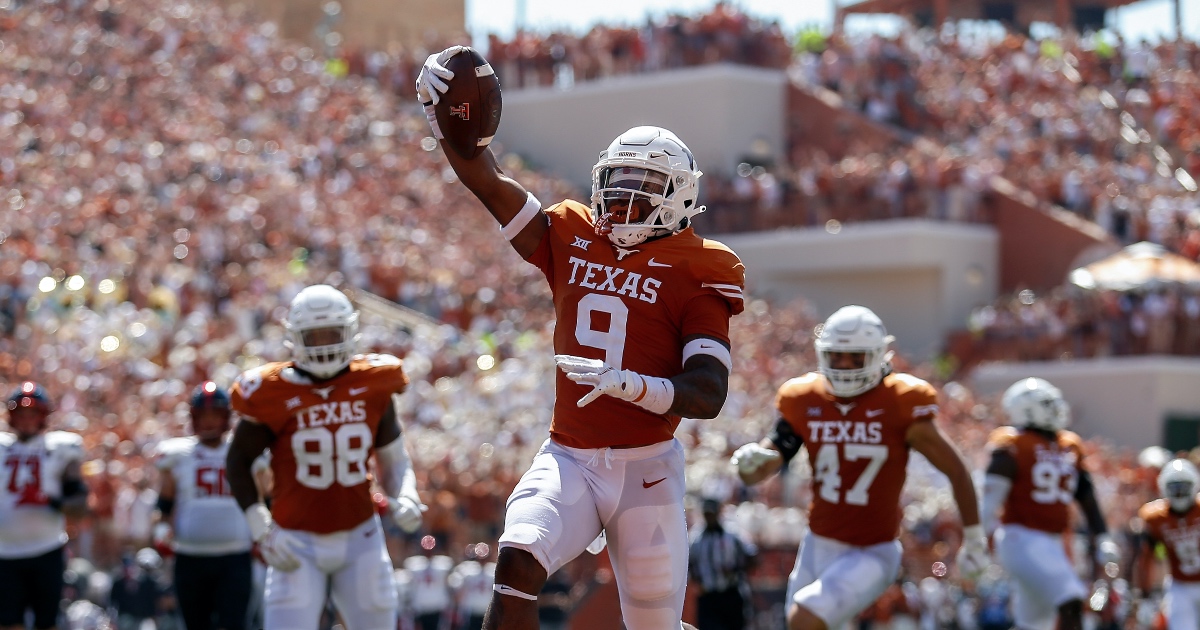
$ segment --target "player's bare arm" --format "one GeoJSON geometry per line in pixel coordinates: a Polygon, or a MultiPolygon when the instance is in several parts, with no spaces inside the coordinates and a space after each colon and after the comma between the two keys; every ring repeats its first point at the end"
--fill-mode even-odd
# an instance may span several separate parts
{"type": "MultiPolygon", "coordinates": [[[[536,198],[532,197],[520,183],[504,174],[500,168],[491,149],[484,150],[479,156],[468,160],[459,156],[445,144],[443,139],[441,146],[448,161],[462,182],[484,205],[501,226],[507,226],[519,215],[527,203],[536,202],[536,198]]],[[[528,258],[534,251],[548,229],[549,221],[544,213],[536,212],[528,222],[510,241],[515,250],[524,258],[528,258]]]]}
{"type": "Polygon", "coordinates": [[[700,419],[711,419],[718,415],[727,397],[728,390],[729,370],[715,357],[708,355],[696,355],[689,358],[684,367],[684,372],[670,379],[674,385],[675,395],[669,413],[689,418],[700,419]]]}
{"type": "Polygon", "coordinates": [[[71,461],[64,470],[62,482],[63,493],[58,507],[63,514],[69,517],[81,517],[87,513],[88,489],[83,480],[81,461],[71,461]]]}
{"type": "Polygon", "coordinates": [[[274,441],[274,433],[267,427],[257,422],[244,419],[236,426],[227,457],[226,464],[226,473],[231,492],[241,508],[244,510],[259,502],[259,493],[252,470],[253,463],[274,441]]]}
{"type": "Polygon", "coordinates": [[[947,476],[965,528],[980,524],[978,501],[970,473],[960,453],[945,437],[933,421],[920,421],[912,424],[906,434],[906,441],[912,449],[926,457],[933,466],[947,476]]]}

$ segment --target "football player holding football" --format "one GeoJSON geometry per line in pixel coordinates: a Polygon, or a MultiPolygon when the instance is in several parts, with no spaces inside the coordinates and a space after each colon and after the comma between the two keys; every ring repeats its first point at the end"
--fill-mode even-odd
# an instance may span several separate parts
{"type": "MultiPolygon", "coordinates": [[[[615,138],[593,167],[590,205],[568,199],[548,207],[500,169],[490,148],[471,160],[459,156],[442,140],[443,153],[462,182],[498,221],[501,235],[548,279],[557,320],[553,341],[558,368],[550,436],[508,500],[491,602],[484,628],[512,630],[538,628],[537,597],[549,575],[580,554],[604,531],[618,588],[624,625],[631,630],[680,628],[687,578],[687,535],[684,506],[684,452],[674,433],[682,416],[703,420],[717,416],[726,398],[730,365],[729,319],[743,309],[744,267],[736,255],[721,243],[699,237],[691,226],[691,218],[705,209],[698,204],[700,171],[690,150],[674,133],[658,127],[634,127],[615,138]]],[[[454,48],[429,56],[416,86],[421,103],[432,103],[454,78],[444,65],[454,48]]]]}
{"type": "Polygon", "coordinates": [[[990,460],[984,481],[983,516],[986,532],[992,536],[997,560],[1013,580],[1013,614],[1017,628],[1047,630],[1056,627],[1066,630],[1081,628],[1083,599],[1088,593],[1066,553],[1062,537],[1070,524],[1070,504],[1078,502],[1087,520],[1094,547],[1094,558],[1100,566],[1119,560],[1119,549],[1110,539],[1086,469],[1079,436],[1065,429],[1070,420],[1070,410],[1059,389],[1041,378],[1023,378],[1005,391],[1001,403],[1009,426],[997,428],[989,438],[990,460]]]}
{"type": "Polygon", "coordinates": [[[1138,566],[1133,578],[1139,590],[1151,590],[1150,569],[1156,557],[1154,551],[1160,543],[1165,549],[1170,578],[1165,586],[1164,608],[1168,627],[1172,630],[1200,630],[1200,508],[1196,495],[1200,488],[1200,474],[1195,465],[1185,459],[1173,459],[1160,470],[1157,483],[1162,498],[1145,504],[1138,512],[1143,524],[1138,566]]]}
{"type": "Polygon", "coordinates": [[[7,630],[25,629],[27,611],[32,611],[33,627],[39,629],[55,628],[62,594],[65,563],[64,549],[68,540],[64,514],[76,516],[85,512],[88,492],[82,478],[83,440],[75,433],[46,430],[52,404],[47,391],[37,383],[27,381],[20,384],[6,400],[10,433],[0,433],[0,628],[7,630]]]}
{"type": "Polygon", "coordinates": [[[958,556],[958,572],[968,578],[978,575],[988,564],[987,548],[970,473],[957,449],[949,443],[934,422],[939,410],[936,390],[928,383],[911,375],[891,371],[889,344],[893,341],[879,317],[866,307],[851,305],[837,310],[820,326],[815,343],[819,370],[785,382],[778,391],[776,405],[780,416],[771,435],[760,442],[746,444],[736,450],[731,460],[745,484],[755,484],[782,469],[804,446],[812,469],[810,523],[788,583],[788,626],[790,630],[820,630],[838,628],[869,606],[894,582],[900,568],[901,546],[898,537],[901,517],[900,500],[910,450],[918,452],[948,477],[964,526],[964,540],[958,556]]]}
{"type": "Polygon", "coordinates": [[[246,626],[248,607],[252,591],[251,534],[227,482],[226,466],[231,415],[231,400],[226,390],[209,381],[196,386],[190,397],[190,413],[193,436],[165,440],[157,449],[155,464],[160,471],[158,507],[162,520],[155,526],[154,535],[156,542],[169,544],[176,557],[174,565],[174,585],[185,626],[189,630],[240,630],[246,626]]]}
{"type": "Polygon", "coordinates": [[[330,285],[314,285],[301,290],[291,303],[283,324],[293,360],[267,364],[243,373],[232,386],[231,403],[239,418],[227,459],[228,484],[244,513],[251,536],[269,566],[264,599],[264,625],[267,630],[287,630],[316,627],[325,603],[326,588],[348,630],[395,628],[397,596],[383,530],[371,494],[370,458],[375,457],[375,478],[386,493],[391,516],[404,531],[412,532],[420,527],[423,509],[395,409],[393,397],[404,391],[407,381],[398,357],[381,354],[357,355],[358,315],[346,295],[330,285]],[[272,508],[262,505],[252,472],[253,461],[267,448],[271,450],[272,508]]]}

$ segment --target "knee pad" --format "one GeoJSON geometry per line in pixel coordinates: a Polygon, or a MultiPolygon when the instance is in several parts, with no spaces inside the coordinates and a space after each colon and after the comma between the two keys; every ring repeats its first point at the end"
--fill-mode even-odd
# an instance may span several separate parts
{"type": "Polygon", "coordinates": [[[672,594],[678,587],[673,573],[671,552],[669,544],[660,544],[647,547],[630,549],[623,555],[621,569],[632,598],[640,600],[656,600],[672,594]]]}

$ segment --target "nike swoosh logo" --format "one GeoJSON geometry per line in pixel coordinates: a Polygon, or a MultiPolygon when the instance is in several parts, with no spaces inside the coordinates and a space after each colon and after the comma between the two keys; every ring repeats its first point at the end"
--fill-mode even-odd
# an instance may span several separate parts
{"type": "Polygon", "coordinates": [[[661,478],[661,479],[650,482],[643,480],[643,488],[650,488],[666,480],[666,478],[661,478]]]}
{"type": "Polygon", "coordinates": [[[647,263],[648,266],[657,267],[670,267],[673,266],[669,264],[656,262],[654,258],[651,258],[647,263]]]}
{"type": "Polygon", "coordinates": [[[867,418],[873,418],[878,416],[885,412],[883,409],[878,409],[874,410],[866,410],[865,414],[867,418]]]}
{"type": "Polygon", "coordinates": [[[369,387],[362,387],[358,388],[350,388],[348,392],[350,396],[356,396],[366,392],[369,390],[369,387]]]}

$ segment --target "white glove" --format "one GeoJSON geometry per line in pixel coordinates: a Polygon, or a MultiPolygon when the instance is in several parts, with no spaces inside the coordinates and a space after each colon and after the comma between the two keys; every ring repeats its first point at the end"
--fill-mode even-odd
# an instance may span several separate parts
{"type": "Polygon", "coordinates": [[[388,498],[388,506],[393,520],[400,529],[407,533],[413,533],[421,527],[423,520],[422,514],[428,507],[406,496],[395,498],[388,498]]]}
{"type": "Polygon", "coordinates": [[[415,85],[419,101],[422,105],[431,104],[436,105],[440,100],[440,94],[448,91],[448,84],[444,82],[454,79],[455,73],[446,68],[444,64],[460,52],[464,50],[464,46],[454,45],[440,52],[428,56],[419,73],[415,85]]]}
{"type": "Polygon", "coordinates": [[[972,525],[964,528],[964,538],[956,559],[960,576],[966,579],[974,579],[981,575],[991,563],[987,545],[987,541],[981,525],[972,525]]]}
{"type": "Polygon", "coordinates": [[[1120,548],[1114,540],[1107,534],[1102,534],[1096,537],[1095,544],[1096,544],[1095,557],[1096,562],[1102,567],[1110,563],[1119,563],[1121,556],[1121,552],[1120,548]]]}
{"type": "Polygon", "coordinates": [[[767,462],[781,459],[782,455],[777,451],[764,447],[757,443],[747,443],[736,450],[731,457],[730,464],[736,468],[741,475],[751,475],[767,462]]]}
{"type": "Polygon", "coordinates": [[[262,503],[256,503],[246,509],[245,514],[253,542],[259,543],[260,553],[269,566],[281,571],[290,572],[300,568],[300,563],[297,553],[302,545],[301,541],[292,533],[280,528],[274,523],[269,510],[262,503]]]}
{"type": "Polygon", "coordinates": [[[440,53],[432,54],[427,58],[417,77],[415,86],[419,101],[423,108],[435,139],[442,140],[444,136],[437,121],[435,106],[440,101],[440,95],[449,89],[446,81],[453,79],[455,73],[443,66],[449,59],[463,50],[463,46],[451,46],[440,53]]]}
{"type": "Polygon", "coordinates": [[[577,405],[582,408],[603,394],[624,400],[631,401],[639,398],[645,389],[645,383],[639,374],[628,370],[616,370],[603,361],[570,355],[554,355],[559,368],[566,373],[568,379],[580,384],[594,388],[577,401],[577,405]]]}
{"type": "Polygon", "coordinates": [[[159,547],[164,547],[168,546],[173,536],[172,528],[170,524],[166,522],[157,522],[152,529],[152,545],[159,547]]]}

